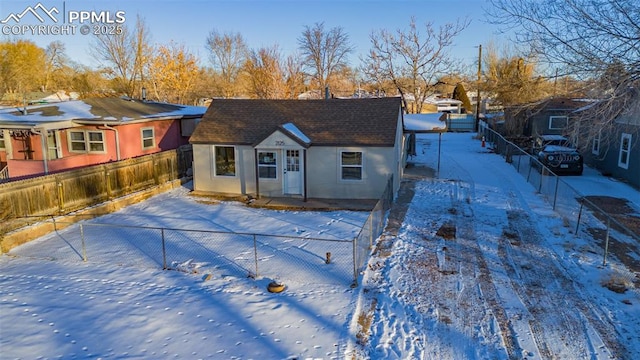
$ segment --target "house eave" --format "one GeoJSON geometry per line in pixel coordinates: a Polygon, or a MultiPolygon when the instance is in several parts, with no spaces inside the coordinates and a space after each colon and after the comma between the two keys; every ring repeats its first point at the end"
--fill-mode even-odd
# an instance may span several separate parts
{"type": "Polygon", "coordinates": [[[154,121],[167,121],[187,119],[196,119],[202,116],[160,116],[158,117],[150,117],[138,119],[125,120],[119,119],[111,120],[107,120],[99,118],[93,119],[78,119],[72,121],[77,124],[86,125],[105,125],[114,126],[132,124],[142,123],[154,121]]]}

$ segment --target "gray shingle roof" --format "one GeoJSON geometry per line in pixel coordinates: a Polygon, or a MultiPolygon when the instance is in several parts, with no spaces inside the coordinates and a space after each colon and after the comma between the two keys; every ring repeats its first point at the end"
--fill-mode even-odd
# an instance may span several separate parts
{"type": "Polygon", "coordinates": [[[311,140],[311,146],[394,146],[397,122],[401,107],[401,98],[371,98],[367,99],[292,100],[264,100],[216,99],[211,104],[191,138],[191,143],[202,144],[252,145],[265,138],[285,123],[292,123],[311,140]]]}
{"type": "Polygon", "coordinates": [[[180,105],[161,103],[136,101],[119,98],[90,98],[88,99],[58,102],[28,106],[26,114],[23,113],[21,108],[16,107],[0,109],[0,124],[35,126],[41,124],[70,121],[81,123],[115,123],[168,117],[177,119],[181,118],[200,117],[206,109],[202,107],[180,105]]]}

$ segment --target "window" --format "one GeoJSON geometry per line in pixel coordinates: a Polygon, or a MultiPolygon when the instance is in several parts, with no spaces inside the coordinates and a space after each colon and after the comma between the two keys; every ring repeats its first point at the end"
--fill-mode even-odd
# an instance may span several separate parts
{"type": "Polygon", "coordinates": [[[69,147],[71,152],[100,153],[104,153],[105,151],[104,135],[102,131],[69,131],[69,141],[70,145],[69,147]]]}
{"type": "Polygon", "coordinates": [[[289,172],[299,172],[300,170],[300,154],[299,150],[286,150],[286,155],[287,159],[286,170],[289,172]]]}
{"type": "Polygon", "coordinates": [[[592,145],[592,154],[596,155],[600,155],[600,148],[601,136],[601,132],[599,131],[595,137],[594,137],[592,145]]]}
{"type": "Polygon", "coordinates": [[[620,149],[618,166],[627,170],[630,162],[630,155],[631,141],[632,137],[631,134],[623,133],[622,135],[620,149]]]}
{"type": "Polygon", "coordinates": [[[272,179],[277,179],[277,171],[276,152],[267,152],[259,151],[258,154],[258,168],[259,178],[272,179]]]}
{"type": "Polygon", "coordinates": [[[0,130],[0,150],[5,150],[6,146],[5,145],[4,135],[4,131],[0,130]]]}
{"type": "Polygon", "coordinates": [[[352,152],[343,151],[341,154],[341,180],[362,180],[362,152],[352,152]]]}
{"type": "Polygon", "coordinates": [[[235,157],[235,150],[233,146],[217,146],[214,148],[215,158],[215,176],[236,176],[235,157]]]}
{"type": "Polygon", "coordinates": [[[568,120],[567,116],[550,116],[549,119],[549,129],[552,130],[560,130],[564,129],[567,125],[568,124],[568,120]]]}
{"type": "Polygon", "coordinates": [[[148,128],[141,128],[142,150],[155,148],[155,143],[154,128],[150,127],[148,128]]]}
{"type": "Polygon", "coordinates": [[[51,160],[57,159],[61,157],[59,146],[58,147],[59,139],[58,132],[54,131],[51,131],[47,132],[47,141],[48,159],[51,160]]]}

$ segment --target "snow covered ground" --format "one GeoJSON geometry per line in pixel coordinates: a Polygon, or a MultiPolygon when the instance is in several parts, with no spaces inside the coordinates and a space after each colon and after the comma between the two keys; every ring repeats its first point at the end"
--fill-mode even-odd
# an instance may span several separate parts
{"type": "MultiPolygon", "coordinates": [[[[299,262],[281,270],[288,289],[278,294],[266,292],[270,277],[247,278],[240,273],[200,264],[199,272],[173,271],[122,261],[123,252],[115,252],[105,261],[84,263],[71,256],[60,256],[78,234],[77,225],[27,244],[0,258],[0,359],[101,358],[326,359],[631,359],[640,357],[640,296],[636,288],[617,294],[601,284],[618,280],[631,289],[633,275],[614,259],[602,266],[602,251],[584,231],[576,235],[504,159],[487,151],[471,134],[446,133],[442,138],[442,158],[439,177],[412,183],[413,198],[399,231],[384,233],[374,251],[358,288],[297,276],[299,262]],[[47,254],[59,260],[47,261],[26,257],[30,253],[47,254]]],[[[292,212],[249,209],[237,203],[204,204],[190,197],[184,187],[92,221],[96,223],[235,231],[342,239],[353,238],[368,215],[357,212],[292,212]]],[[[418,135],[416,164],[435,168],[438,142],[435,135],[418,135]]],[[[607,195],[635,199],[639,194],[619,182],[604,186],[607,195]]],[[[103,236],[109,241],[127,243],[131,234],[103,236]]],[[[587,226],[600,226],[593,217],[586,216],[587,226]]]]}

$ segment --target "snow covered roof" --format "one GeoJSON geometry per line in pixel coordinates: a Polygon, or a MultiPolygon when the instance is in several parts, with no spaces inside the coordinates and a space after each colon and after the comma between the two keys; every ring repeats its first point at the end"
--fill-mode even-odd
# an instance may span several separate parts
{"type": "Polygon", "coordinates": [[[547,134],[543,135],[538,136],[545,141],[567,141],[567,139],[565,136],[556,134],[547,134]]]}
{"type": "Polygon", "coordinates": [[[282,124],[282,128],[288,132],[288,133],[307,145],[311,144],[311,140],[300,130],[292,123],[287,123],[283,125],[282,124]]]}
{"type": "Polygon", "coordinates": [[[16,107],[0,109],[0,126],[15,128],[46,126],[50,128],[62,128],[94,123],[116,125],[124,123],[162,119],[175,119],[200,117],[206,112],[206,107],[190,106],[134,100],[123,98],[93,98],[83,100],[67,101],[16,108],[16,107]]]}
{"type": "Polygon", "coordinates": [[[405,131],[416,132],[420,133],[423,132],[446,132],[446,123],[442,119],[443,113],[430,113],[428,114],[405,114],[403,118],[405,131]]]}

